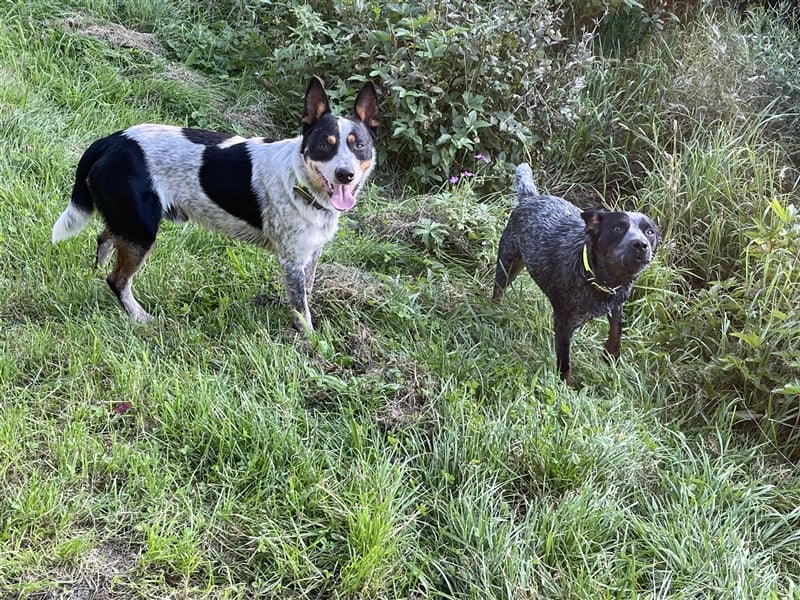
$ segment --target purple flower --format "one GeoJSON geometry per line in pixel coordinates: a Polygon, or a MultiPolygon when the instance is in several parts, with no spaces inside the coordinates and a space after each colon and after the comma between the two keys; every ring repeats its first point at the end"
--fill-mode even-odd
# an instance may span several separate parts
{"type": "Polygon", "coordinates": [[[473,177],[474,175],[474,173],[469,171],[466,171],[466,170],[462,172],[462,175],[467,178],[473,177]]]}
{"type": "Polygon", "coordinates": [[[456,175],[452,176],[448,179],[449,183],[454,184],[458,182],[459,180],[459,176],[454,176],[456,175]]]}
{"type": "Polygon", "coordinates": [[[482,161],[487,164],[491,163],[490,162],[490,160],[485,156],[481,153],[475,155],[475,158],[482,161]]]}

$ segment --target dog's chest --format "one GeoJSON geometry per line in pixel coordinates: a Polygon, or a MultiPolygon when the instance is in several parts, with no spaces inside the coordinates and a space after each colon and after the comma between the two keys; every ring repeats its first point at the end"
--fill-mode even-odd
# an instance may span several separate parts
{"type": "Polygon", "coordinates": [[[333,238],[338,228],[338,216],[328,211],[319,211],[321,214],[311,214],[309,218],[298,218],[299,215],[272,215],[272,218],[265,220],[264,226],[265,244],[271,248],[280,255],[293,255],[299,257],[309,255],[328,242],[333,238]]]}

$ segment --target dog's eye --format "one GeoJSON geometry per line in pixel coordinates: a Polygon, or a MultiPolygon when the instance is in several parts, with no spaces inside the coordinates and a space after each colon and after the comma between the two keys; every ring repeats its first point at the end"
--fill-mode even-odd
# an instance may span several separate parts
{"type": "Polygon", "coordinates": [[[654,229],[650,228],[648,228],[645,233],[646,233],[647,236],[651,237],[655,235],[655,233],[654,229]]]}

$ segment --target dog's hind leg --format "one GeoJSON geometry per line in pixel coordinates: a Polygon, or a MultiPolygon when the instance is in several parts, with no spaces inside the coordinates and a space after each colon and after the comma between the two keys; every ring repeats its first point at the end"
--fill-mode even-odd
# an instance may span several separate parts
{"type": "Polygon", "coordinates": [[[492,299],[496,302],[501,302],[506,287],[511,284],[522,269],[524,265],[523,259],[516,248],[510,249],[506,246],[505,248],[501,237],[500,247],[496,264],[495,280],[492,299]]]}
{"type": "Polygon", "coordinates": [[[115,242],[117,253],[116,261],[113,270],[107,278],[108,285],[117,296],[125,309],[136,321],[143,323],[148,321],[151,317],[134,298],[131,287],[133,276],[141,267],[154,245],[142,245],[116,240],[115,242]]]}
{"type": "Polygon", "coordinates": [[[108,263],[111,255],[114,249],[114,241],[112,235],[106,227],[97,237],[97,243],[95,267],[105,267],[108,263]]]}

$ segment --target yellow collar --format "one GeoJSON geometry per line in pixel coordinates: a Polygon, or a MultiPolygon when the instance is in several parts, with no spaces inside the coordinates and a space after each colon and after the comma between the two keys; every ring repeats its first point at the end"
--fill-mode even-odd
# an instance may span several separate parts
{"type": "Polygon", "coordinates": [[[589,283],[598,290],[609,295],[615,295],[621,286],[612,287],[604,286],[597,281],[594,273],[590,265],[588,257],[588,245],[584,244],[582,253],[583,263],[587,278],[587,282],[589,283]]]}

